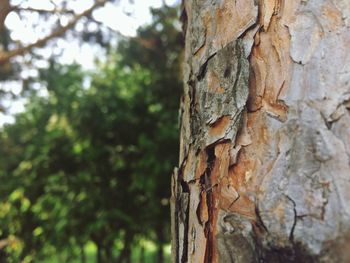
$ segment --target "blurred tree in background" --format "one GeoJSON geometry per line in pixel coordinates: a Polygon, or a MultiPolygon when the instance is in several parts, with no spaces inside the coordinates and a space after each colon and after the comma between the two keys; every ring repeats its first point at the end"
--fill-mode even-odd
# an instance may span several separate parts
{"type": "Polygon", "coordinates": [[[154,17],[153,23],[140,29],[137,36],[120,42],[116,50],[110,50],[107,61],[99,64],[96,72],[92,74],[85,73],[78,65],[62,65],[51,59],[49,69],[41,70],[37,81],[46,85],[48,96],[41,96],[32,91],[25,112],[17,115],[15,123],[4,127],[0,134],[0,262],[56,262],[54,257],[58,257],[58,262],[88,262],[87,247],[93,243],[97,249],[95,262],[145,262],[147,254],[147,241],[157,245],[157,254],[148,262],[165,262],[164,247],[170,240],[169,198],[170,194],[170,175],[178,157],[178,104],[181,92],[180,67],[182,40],[177,19],[177,9],[167,6],[152,11],[154,17]]]}
{"type": "MultiPolygon", "coordinates": [[[[114,30],[113,26],[107,21],[102,21],[98,13],[99,11],[105,12],[109,9],[115,9],[121,5],[122,0],[90,0],[86,1],[78,0],[0,0],[0,113],[8,113],[11,109],[11,105],[7,105],[8,100],[19,100],[27,97],[27,93],[31,93],[31,87],[35,80],[38,67],[43,68],[47,68],[47,60],[54,57],[58,61],[63,57],[67,51],[67,43],[69,42],[72,48],[74,42],[76,46],[85,47],[89,45],[90,49],[105,54],[122,36],[114,30]],[[19,92],[13,92],[13,87],[15,82],[23,82],[19,92]]],[[[130,6],[133,5],[134,0],[130,0],[130,6]]]]}
{"type": "Polygon", "coordinates": [[[32,7],[30,1],[0,0],[0,79],[2,80],[14,75],[16,67],[11,59],[17,56],[31,53],[36,55],[34,49],[45,46],[50,41],[56,38],[64,36],[69,29],[74,29],[80,20],[85,20],[84,30],[81,31],[75,30],[75,34],[86,40],[93,39],[98,43],[103,43],[103,39],[102,30],[98,27],[90,27],[91,23],[101,26],[101,22],[95,20],[93,16],[93,12],[107,3],[118,3],[118,0],[93,0],[90,6],[83,10],[78,10],[79,8],[73,8],[71,3],[75,1],[58,0],[41,3],[41,7],[44,4],[45,8],[32,7]],[[20,20],[25,21],[32,26],[45,32],[41,32],[41,36],[34,41],[30,42],[16,39],[12,35],[11,29],[6,26],[6,19],[11,13],[16,15],[20,20]],[[90,29],[95,28],[95,30],[90,29]]]}

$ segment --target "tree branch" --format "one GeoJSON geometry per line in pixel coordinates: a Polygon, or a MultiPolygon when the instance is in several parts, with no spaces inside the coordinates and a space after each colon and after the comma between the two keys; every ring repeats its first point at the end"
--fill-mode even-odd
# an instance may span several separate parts
{"type": "Polygon", "coordinates": [[[73,14],[74,16],[75,12],[73,10],[63,9],[54,8],[56,9],[39,9],[28,7],[25,8],[20,6],[15,6],[11,8],[11,11],[28,12],[36,12],[40,14],[73,14]]]}
{"type": "Polygon", "coordinates": [[[4,23],[7,16],[11,11],[11,8],[9,0],[0,0],[0,33],[3,32],[4,28],[5,28],[4,23]]]}
{"type": "Polygon", "coordinates": [[[0,50],[0,65],[4,64],[10,60],[12,58],[19,55],[22,55],[27,52],[34,48],[44,46],[48,41],[52,39],[60,36],[67,32],[70,28],[74,27],[75,24],[83,17],[85,17],[91,15],[93,11],[97,8],[102,6],[110,0],[97,0],[94,5],[91,6],[91,7],[80,14],[75,16],[66,26],[60,27],[52,31],[52,33],[45,37],[41,39],[40,39],[33,43],[23,47],[20,47],[16,49],[6,52],[1,52],[0,50]]]}
{"type": "Polygon", "coordinates": [[[9,240],[7,239],[1,239],[0,242],[0,250],[2,250],[7,246],[9,245],[9,240]]]}

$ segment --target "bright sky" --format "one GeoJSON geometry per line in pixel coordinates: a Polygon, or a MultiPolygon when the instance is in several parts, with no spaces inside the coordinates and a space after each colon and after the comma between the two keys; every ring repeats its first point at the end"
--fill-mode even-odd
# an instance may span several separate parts
{"type": "MultiPolygon", "coordinates": [[[[102,22],[111,28],[126,36],[134,36],[138,27],[144,24],[151,22],[151,18],[150,7],[156,8],[161,7],[164,1],[169,6],[179,2],[179,0],[133,0],[133,4],[131,0],[120,0],[118,5],[109,3],[94,12],[94,18],[98,21],[102,22]]],[[[58,38],[57,45],[64,50],[61,56],[61,63],[71,63],[75,61],[83,65],[85,69],[94,69],[94,59],[101,51],[96,47],[92,47],[86,43],[82,45],[77,41],[66,41],[58,38]]],[[[11,36],[14,40],[19,40],[23,43],[31,43],[48,34],[48,29],[44,27],[39,30],[32,27],[26,21],[22,21],[18,15],[13,12],[8,15],[5,22],[7,27],[13,32],[11,36]]],[[[24,106],[25,100],[10,101],[2,100],[2,104],[6,107],[9,107],[9,115],[0,114],[0,128],[5,123],[14,123],[13,115],[20,112],[24,111],[24,106]]],[[[68,7],[79,13],[88,8],[93,4],[93,0],[77,0],[68,2],[68,7]]],[[[29,0],[26,2],[31,8],[52,9],[53,5],[48,1],[29,0]]],[[[0,88],[10,90],[15,93],[20,92],[21,87],[19,83],[12,82],[0,88]]],[[[41,49],[40,53],[48,58],[53,50],[50,49],[41,49]]],[[[34,76],[38,73],[34,70],[23,71],[22,75],[27,76],[34,76]]],[[[13,5],[19,4],[22,0],[12,0],[13,5]]],[[[38,17],[31,15],[30,20],[35,21],[38,17]]],[[[58,3],[62,0],[51,0],[58,3]]]]}
{"type": "MultiPolygon", "coordinates": [[[[102,8],[94,12],[94,18],[104,23],[105,23],[112,28],[127,36],[135,35],[137,28],[141,25],[151,21],[150,6],[155,8],[160,7],[164,1],[168,5],[173,5],[180,0],[120,0],[118,5],[110,3],[108,3],[102,8]]],[[[6,25],[15,31],[13,35],[14,38],[25,39],[29,42],[35,41],[38,36],[37,32],[35,32],[30,28],[23,24],[17,14],[11,13],[6,20],[6,25]]],[[[68,8],[73,10],[78,13],[79,13],[88,8],[93,4],[92,0],[74,0],[68,2],[68,8]]],[[[41,1],[35,0],[27,0],[25,6],[29,6],[33,8],[47,9],[51,9],[54,7],[50,1],[42,0],[41,1]]],[[[12,0],[13,5],[19,4],[21,0],[12,0]]],[[[36,15],[31,15],[31,19],[36,19],[36,15]]],[[[42,32],[42,36],[44,36],[46,32],[42,32]]],[[[61,2],[57,0],[53,2],[61,2]]]]}

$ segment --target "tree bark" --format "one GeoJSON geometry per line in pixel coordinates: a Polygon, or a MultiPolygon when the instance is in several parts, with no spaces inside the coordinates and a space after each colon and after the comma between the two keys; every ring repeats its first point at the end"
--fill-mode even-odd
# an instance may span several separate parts
{"type": "Polygon", "coordinates": [[[223,0],[219,1],[203,0],[184,0],[183,15],[185,37],[184,94],[181,107],[181,135],[179,168],[174,171],[172,189],[172,208],[173,262],[350,262],[350,136],[350,58],[348,50],[350,46],[350,2],[346,0],[223,0]]]}

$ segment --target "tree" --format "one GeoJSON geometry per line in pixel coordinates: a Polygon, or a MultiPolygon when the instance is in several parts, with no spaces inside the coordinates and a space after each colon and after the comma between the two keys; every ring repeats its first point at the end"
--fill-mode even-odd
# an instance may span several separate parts
{"type": "Polygon", "coordinates": [[[153,21],[151,24],[138,30],[138,36],[127,41],[120,43],[118,50],[123,56],[123,63],[136,70],[140,66],[149,69],[152,73],[149,88],[145,90],[145,94],[140,100],[139,104],[143,103],[148,100],[150,115],[153,119],[149,119],[149,132],[145,129],[142,133],[144,157],[139,165],[138,178],[134,178],[136,182],[145,182],[145,186],[153,186],[145,188],[149,200],[158,200],[158,202],[148,202],[148,214],[153,215],[159,220],[154,220],[150,217],[150,229],[156,229],[156,241],[158,245],[158,262],[163,262],[163,246],[170,239],[169,212],[169,205],[168,201],[170,194],[169,186],[170,182],[169,176],[165,175],[173,168],[172,164],[176,163],[178,159],[178,110],[181,91],[181,81],[180,81],[183,45],[183,38],[178,25],[178,8],[166,6],[160,9],[152,9],[153,21]],[[154,175],[145,181],[145,173],[154,175]],[[153,184],[155,179],[158,184],[153,184]]]}
{"type": "Polygon", "coordinates": [[[39,9],[28,6],[28,3],[21,3],[17,5],[13,5],[10,0],[1,0],[0,15],[0,34],[1,38],[0,61],[0,65],[4,65],[5,63],[9,63],[10,59],[16,56],[22,55],[37,47],[42,47],[46,45],[49,40],[60,37],[66,33],[70,29],[74,28],[78,21],[85,17],[92,19],[91,16],[94,10],[106,4],[110,0],[95,0],[92,6],[80,13],[76,13],[74,10],[67,8],[67,1],[63,0],[58,2],[50,1],[51,8],[47,9],[39,9]],[[50,33],[34,42],[26,45],[18,44],[13,48],[10,47],[10,33],[4,24],[7,17],[11,12],[15,12],[19,14],[24,13],[34,13],[43,17],[52,16],[57,15],[56,23],[59,25],[52,29],[50,33]],[[71,19],[64,25],[61,23],[60,18],[65,16],[71,19]]]}
{"type": "Polygon", "coordinates": [[[349,30],[350,4],[347,0],[329,1],[324,0],[306,1],[185,1],[182,17],[185,29],[186,39],[184,83],[185,87],[181,110],[181,139],[179,168],[175,170],[172,189],[173,254],[174,262],[350,262],[348,244],[350,240],[349,167],[350,147],[349,134],[350,130],[349,97],[350,64],[347,50],[350,34],[349,30]]]}
{"type": "MultiPolygon", "coordinates": [[[[0,112],[6,113],[8,109],[5,107],[6,101],[13,101],[20,98],[26,98],[31,91],[32,93],[33,86],[38,85],[33,79],[32,75],[27,73],[31,71],[35,75],[40,64],[40,68],[45,67],[50,56],[50,59],[63,51],[59,45],[55,46],[55,40],[67,38],[70,42],[73,39],[82,42],[103,47],[101,50],[108,50],[110,46],[112,31],[105,23],[98,21],[94,18],[94,11],[104,6],[105,4],[118,3],[118,0],[95,0],[89,1],[90,5],[86,5],[85,1],[80,1],[80,5],[85,3],[85,9],[76,6],[79,1],[56,0],[35,1],[25,0],[21,1],[9,0],[0,0],[0,112]],[[24,36],[18,36],[17,27],[25,25],[29,31],[35,32],[32,39],[25,38],[24,36]],[[21,89],[18,93],[13,91],[14,81],[18,86],[22,82],[23,84],[21,89]],[[9,23],[5,23],[7,18],[11,18],[19,24],[15,25],[9,23]]],[[[116,36],[115,31],[112,36],[116,36]]]]}
{"type": "Polygon", "coordinates": [[[154,21],[140,30],[135,38],[123,40],[116,50],[111,49],[107,61],[98,65],[95,73],[87,74],[77,65],[61,65],[52,58],[47,69],[41,69],[37,81],[47,88],[47,96],[41,96],[35,92],[30,93],[25,112],[18,114],[14,124],[5,125],[0,132],[0,256],[0,262],[41,262],[53,255],[62,255],[60,262],[74,262],[79,256],[82,263],[86,261],[84,248],[88,242],[93,242],[97,248],[96,259],[97,263],[114,262],[131,262],[136,250],[142,250],[139,240],[153,241],[157,246],[157,259],[151,262],[164,262],[163,248],[170,238],[169,212],[170,180],[169,174],[178,157],[178,132],[177,125],[178,105],[181,89],[179,74],[181,56],[177,55],[182,48],[182,38],[175,21],[177,17],[177,8],[166,7],[153,10],[154,21]],[[160,44],[156,46],[144,46],[147,42],[160,44]],[[83,85],[84,78],[91,80],[83,85]],[[156,56],[163,58],[157,61],[156,56]]]}

